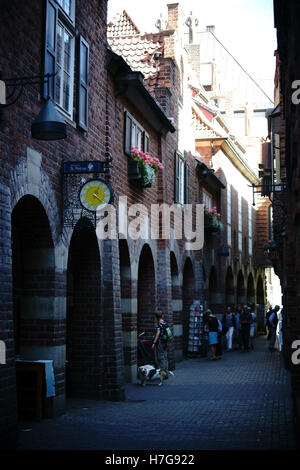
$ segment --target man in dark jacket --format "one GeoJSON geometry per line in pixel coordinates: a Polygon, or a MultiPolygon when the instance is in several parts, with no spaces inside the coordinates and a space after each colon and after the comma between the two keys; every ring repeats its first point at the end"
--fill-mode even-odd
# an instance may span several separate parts
{"type": "Polygon", "coordinates": [[[244,350],[244,352],[249,351],[250,328],[250,327],[252,320],[250,309],[247,305],[244,305],[242,313],[240,315],[241,332],[244,350]]]}
{"type": "Polygon", "coordinates": [[[153,342],[152,347],[155,351],[157,366],[160,370],[161,380],[159,385],[162,385],[164,379],[168,379],[168,364],[167,347],[167,343],[162,339],[163,331],[163,326],[165,323],[163,318],[163,314],[160,310],[156,315],[157,323],[155,327],[155,336],[153,342]]]}
{"type": "Polygon", "coordinates": [[[274,309],[272,311],[269,317],[269,327],[270,335],[269,346],[269,350],[272,351],[276,349],[274,346],[275,346],[276,336],[276,332],[278,320],[278,316],[277,315],[280,309],[280,306],[276,305],[274,309]]]}

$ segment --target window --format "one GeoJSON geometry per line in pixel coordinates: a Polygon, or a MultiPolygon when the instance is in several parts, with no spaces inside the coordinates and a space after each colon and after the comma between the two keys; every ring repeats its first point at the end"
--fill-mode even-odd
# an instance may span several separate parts
{"type": "Polygon", "coordinates": [[[253,241],[252,236],[252,209],[251,205],[248,205],[248,250],[249,256],[252,256],[253,241]]]}
{"type": "Polygon", "coordinates": [[[184,203],[186,204],[190,204],[190,170],[189,166],[186,161],[185,163],[184,170],[184,203]]]}
{"type": "Polygon", "coordinates": [[[231,246],[231,205],[231,186],[229,183],[227,186],[227,242],[228,246],[231,246]]]}
{"type": "MultiPolygon", "coordinates": [[[[74,83],[75,66],[74,62],[75,54],[75,0],[46,0],[46,6],[44,69],[44,74],[56,74],[55,77],[51,77],[48,84],[44,84],[43,94],[44,98],[52,98],[55,102],[57,106],[68,118],[73,119],[74,83]]],[[[77,119],[78,125],[86,130],[88,123],[88,79],[89,47],[86,41],[80,35],[78,46],[78,64],[79,68],[78,72],[77,95],[77,119]]]]}
{"type": "Polygon", "coordinates": [[[56,0],[56,1],[67,16],[74,22],[75,16],[75,0],[56,0]]]}
{"type": "Polygon", "coordinates": [[[205,204],[208,209],[212,209],[213,207],[213,198],[211,194],[204,189],[203,190],[203,205],[205,202],[205,204]]]}
{"type": "Polygon", "coordinates": [[[89,45],[81,35],[79,38],[79,72],[78,95],[78,123],[83,130],[87,130],[88,126],[88,99],[89,77],[89,45]]]}
{"type": "Polygon", "coordinates": [[[149,152],[150,143],[149,136],[145,131],[141,125],[125,110],[125,121],[124,144],[124,153],[129,156],[131,152],[131,148],[137,146],[141,150],[146,151],[144,152],[149,152]]]}
{"type": "Polygon", "coordinates": [[[185,202],[185,162],[184,157],[180,152],[176,151],[175,154],[175,169],[174,173],[175,177],[174,184],[174,199],[175,203],[184,204],[185,202]]]}
{"type": "Polygon", "coordinates": [[[62,22],[58,20],[56,39],[57,43],[56,66],[57,75],[56,76],[56,86],[55,101],[72,119],[73,103],[73,91],[74,69],[74,37],[62,22]]]}
{"type": "Polygon", "coordinates": [[[242,251],[242,199],[240,195],[238,197],[238,249],[241,253],[242,251]]]}

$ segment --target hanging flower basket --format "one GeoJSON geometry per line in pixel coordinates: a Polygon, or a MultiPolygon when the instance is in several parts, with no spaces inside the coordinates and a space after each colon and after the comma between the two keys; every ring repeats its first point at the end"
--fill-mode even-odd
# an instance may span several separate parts
{"type": "Polygon", "coordinates": [[[220,215],[217,211],[215,207],[211,209],[207,209],[205,206],[204,211],[204,228],[210,231],[215,232],[221,232],[223,229],[223,225],[220,219],[220,215]]]}
{"type": "Polygon", "coordinates": [[[136,147],[131,148],[131,156],[129,162],[128,168],[128,172],[129,180],[134,181],[138,181],[141,186],[146,188],[151,186],[155,180],[155,176],[159,169],[165,169],[157,157],[152,157],[146,152],[141,151],[136,147]]]}

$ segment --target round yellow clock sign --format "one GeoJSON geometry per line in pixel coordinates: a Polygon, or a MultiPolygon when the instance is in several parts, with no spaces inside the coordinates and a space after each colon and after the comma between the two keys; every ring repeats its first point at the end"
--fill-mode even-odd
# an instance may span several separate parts
{"type": "Polygon", "coordinates": [[[99,179],[94,179],[88,181],[80,188],[79,195],[80,202],[83,207],[88,210],[94,212],[101,209],[106,205],[109,204],[112,198],[112,191],[110,185],[103,181],[99,179]]]}

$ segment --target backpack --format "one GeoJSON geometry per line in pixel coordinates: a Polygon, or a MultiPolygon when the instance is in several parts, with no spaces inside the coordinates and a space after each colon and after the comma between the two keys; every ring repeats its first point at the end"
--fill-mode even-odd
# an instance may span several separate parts
{"type": "Polygon", "coordinates": [[[170,328],[166,322],[162,322],[164,323],[160,323],[161,335],[161,340],[166,343],[173,341],[173,334],[170,328]]]}

